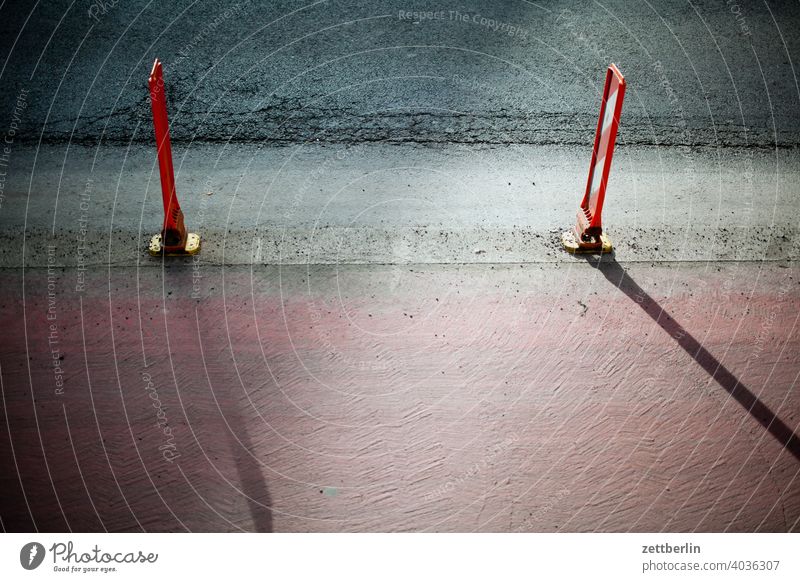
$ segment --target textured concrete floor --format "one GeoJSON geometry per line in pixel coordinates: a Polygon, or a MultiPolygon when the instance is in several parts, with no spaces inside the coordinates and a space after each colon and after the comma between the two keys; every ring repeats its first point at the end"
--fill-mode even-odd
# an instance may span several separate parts
{"type": "Polygon", "coordinates": [[[2,343],[3,425],[14,447],[2,453],[3,526],[8,529],[74,530],[475,531],[797,531],[800,526],[800,455],[797,372],[800,367],[798,264],[656,265],[605,263],[598,268],[581,260],[558,265],[201,267],[92,270],[82,293],[75,294],[76,270],[31,270],[2,277],[3,329],[26,342],[2,343]],[[58,395],[54,364],[64,373],[63,393],[58,395]],[[47,302],[50,276],[56,302],[47,302]]]}

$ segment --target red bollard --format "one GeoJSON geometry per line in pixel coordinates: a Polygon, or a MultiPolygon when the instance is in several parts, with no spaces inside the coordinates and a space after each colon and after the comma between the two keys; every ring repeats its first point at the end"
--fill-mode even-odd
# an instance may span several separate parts
{"type": "Polygon", "coordinates": [[[162,67],[161,62],[156,58],[149,79],[149,86],[158,156],[164,212],[164,219],[162,233],[152,236],[148,252],[154,256],[176,256],[196,254],[200,249],[200,238],[198,234],[186,232],[183,214],[178,201],[175,186],[173,166],[162,67]]]}
{"type": "Polygon", "coordinates": [[[615,65],[611,64],[607,71],[601,108],[591,160],[590,170],[585,193],[577,213],[577,222],[574,230],[562,233],[562,242],[567,252],[578,253],[610,252],[612,248],[611,242],[602,231],[601,216],[622,107],[626,86],[625,79],[615,65]]]}

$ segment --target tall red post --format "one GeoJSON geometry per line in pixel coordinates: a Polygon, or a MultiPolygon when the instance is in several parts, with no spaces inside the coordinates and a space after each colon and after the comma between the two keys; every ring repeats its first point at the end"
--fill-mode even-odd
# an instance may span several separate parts
{"type": "Polygon", "coordinates": [[[577,213],[577,221],[574,230],[562,234],[562,241],[568,252],[609,252],[613,249],[611,243],[602,230],[602,211],[626,87],[625,79],[615,65],[611,64],[607,70],[603,95],[592,155],[589,175],[585,192],[577,213]]]}
{"type": "Polygon", "coordinates": [[[162,232],[151,239],[150,251],[151,255],[178,255],[193,254],[199,251],[200,241],[198,234],[187,233],[184,223],[184,217],[178,201],[175,185],[174,174],[167,113],[162,64],[156,58],[149,79],[149,87],[158,157],[164,212],[164,218],[162,232]]]}

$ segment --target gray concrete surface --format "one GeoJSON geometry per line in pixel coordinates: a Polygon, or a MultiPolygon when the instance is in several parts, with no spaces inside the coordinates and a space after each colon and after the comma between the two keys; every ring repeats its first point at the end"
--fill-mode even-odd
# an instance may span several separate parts
{"type": "MultiPolygon", "coordinates": [[[[188,227],[200,233],[205,245],[199,260],[205,264],[470,263],[570,262],[559,243],[560,232],[572,227],[588,173],[589,153],[585,148],[523,145],[490,147],[393,145],[301,145],[290,148],[262,148],[242,145],[194,144],[190,147],[176,146],[177,187],[188,227]]],[[[798,237],[796,185],[800,179],[800,160],[793,150],[702,149],[622,147],[616,156],[603,219],[620,261],[789,260],[793,241],[798,237]]],[[[154,148],[50,146],[14,151],[15,174],[6,183],[6,195],[0,215],[0,267],[45,266],[54,258],[59,265],[161,265],[143,254],[150,237],[161,228],[162,208],[154,148]]]]}

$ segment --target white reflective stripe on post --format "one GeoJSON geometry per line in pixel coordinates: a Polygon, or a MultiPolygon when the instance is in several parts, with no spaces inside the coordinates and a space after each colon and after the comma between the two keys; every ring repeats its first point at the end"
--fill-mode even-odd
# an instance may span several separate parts
{"type": "MultiPolygon", "coordinates": [[[[608,140],[604,140],[606,132],[611,126],[614,120],[614,114],[618,92],[616,89],[609,95],[604,107],[603,122],[601,128],[601,133],[600,140],[598,145],[600,146],[608,140]]],[[[592,182],[590,190],[590,194],[596,194],[600,189],[603,173],[603,168],[605,160],[605,151],[598,153],[598,158],[592,171],[592,182]]]]}
{"type": "Polygon", "coordinates": [[[616,106],[616,101],[618,92],[616,89],[609,97],[607,101],[605,106],[604,119],[601,132],[604,133],[610,126],[613,120],[614,113],[616,106]]]}
{"type": "Polygon", "coordinates": [[[603,172],[603,167],[605,156],[604,154],[602,157],[598,158],[595,164],[594,168],[592,172],[592,184],[590,190],[591,194],[596,194],[600,188],[603,172]]]}

